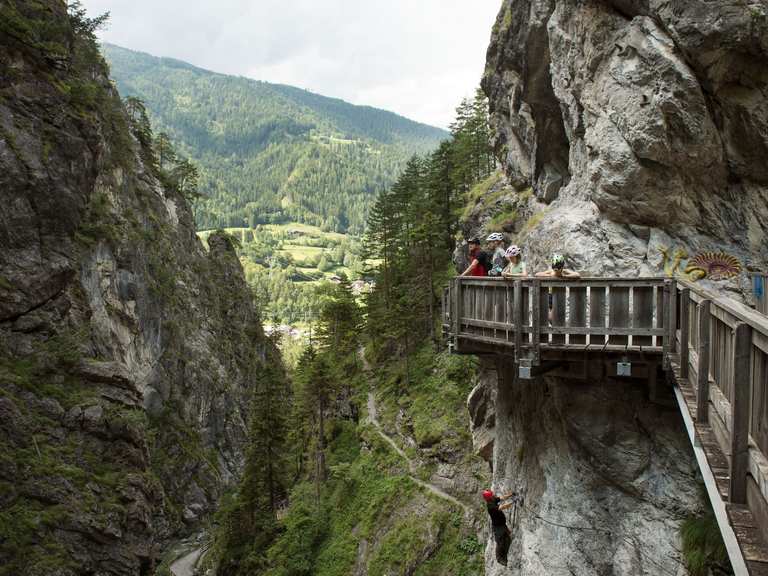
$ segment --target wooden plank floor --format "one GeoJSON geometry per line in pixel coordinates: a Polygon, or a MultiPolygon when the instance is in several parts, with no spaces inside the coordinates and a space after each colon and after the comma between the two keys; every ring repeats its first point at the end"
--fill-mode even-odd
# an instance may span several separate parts
{"type": "Polygon", "coordinates": [[[696,423],[697,403],[695,390],[689,382],[680,378],[679,356],[671,355],[671,365],[675,379],[685,401],[690,417],[694,422],[696,437],[704,451],[708,464],[715,479],[720,497],[726,505],[727,514],[748,569],[750,576],[768,576],[768,548],[752,513],[747,507],[728,503],[730,475],[728,459],[720,447],[710,425],[696,423]]]}

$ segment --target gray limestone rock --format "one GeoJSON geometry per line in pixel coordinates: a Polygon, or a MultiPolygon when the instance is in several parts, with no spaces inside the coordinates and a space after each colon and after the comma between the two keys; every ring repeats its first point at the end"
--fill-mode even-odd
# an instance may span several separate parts
{"type": "Polygon", "coordinates": [[[82,412],[82,422],[84,427],[96,429],[102,426],[103,421],[104,411],[101,405],[93,405],[85,408],[82,412]]]}
{"type": "Polygon", "coordinates": [[[505,0],[492,36],[483,86],[489,97],[496,150],[510,184],[521,190],[531,185],[541,204],[539,220],[519,240],[527,245],[530,259],[542,267],[552,251],[565,252],[575,266],[590,274],[660,274],[657,235],[665,235],[666,247],[685,247],[691,255],[702,250],[724,251],[739,257],[745,266],[761,268],[767,265],[768,185],[764,159],[768,145],[768,68],[765,64],[768,33],[768,9],[764,2],[716,3],[698,0],[671,3],[658,0],[628,0],[573,2],[562,0],[505,0]]]}
{"type": "Polygon", "coordinates": [[[144,390],[143,406],[147,413],[152,417],[159,417],[162,413],[164,406],[162,397],[157,390],[150,386],[147,386],[144,390]]]}
{"type": "Polygon", "coordinates": [[[481,364],[482,371],[480,381],[473,389],[468,397],[467,404],[470,417],[470,428],[472,435],[473,447],[476,453],[488,462],[492,464],[495,439],[496,401],[496,387],[488,384],[495,380],[497,376],[495,369],[491,367],[491,362],[481,364]]]}
{"type": "Polygon", "coordinates": [[[701,511],[703,505],[696,464],[678,410],[649,402],[644,385],[615,381],[585,383],[555,379],[516,380],[511,365],[496,378],[493,370],[487,371],[482,385],[496,390],[495,442],[493,456],[495,492],[518,492],[524,500],[508,515],[513,542],[506,569],[495,563],[491,540],[486,553],[486,575],[614,574],[632,576],[666,573],[685,573],[679,553],[679,526],[683,519],[701,511]]]}

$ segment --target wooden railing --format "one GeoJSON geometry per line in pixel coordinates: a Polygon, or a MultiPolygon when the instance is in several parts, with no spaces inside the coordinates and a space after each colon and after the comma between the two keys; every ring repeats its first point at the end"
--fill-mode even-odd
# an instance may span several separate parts
{"type": "Polygon", "coordinates": [[[709,424],[730,464],[729,502],[746,504],[750,493],[750,504],[761,506],[764,519],[768,519],[768,388],[768,318],[743,305],[728,298],[705,291],[690,283],[681,281],[675,284],[673,295],[680,313],[676,321],[676,336],[672,352],[679,354],[679,371],[682,384],[689,384],[696,393],[696,424],[709,424]]]}
{"type": "Polygon", "coordinates": [[[571,348],[634,349],[661,353],[670,339],[666,316],[672,282],[661,278],[616,279],[590,278],[577,280],[551,279],[516,279],[458,277],[453,280],[443,296],[443,322],[456,350],[460,350],[463,341],[474,341],[514,348],[517,361],[527,359],[536,365],[542,348],[571,348]]]}

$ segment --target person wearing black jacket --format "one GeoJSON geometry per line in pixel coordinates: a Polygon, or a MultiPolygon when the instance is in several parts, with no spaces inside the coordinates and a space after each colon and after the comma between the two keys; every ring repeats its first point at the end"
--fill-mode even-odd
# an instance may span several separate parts
{"type": "Polygon", "coordinates": [[[486,503],[488,513],[491,520],[492,527],[496,544],[496,561],[503,565],[507,566],[507,557],[511,541],[511,535],[507,525],[506,517],[503,511],[511,506],[513,502],[502,504],[502,502],[515,496],[514,492],[501,496],[497,496],[490,490],[485,490],[482,495],[486,503]]]}
{"type": "Polygon", "coordinates": [[[481,250],[479,238],[474,237],[468,241],[470,265],[462,272],[461,276],[478,276],[482,277],[486,276],[488,271],[491,267],[491,260],[488,254],[481,250]]]}

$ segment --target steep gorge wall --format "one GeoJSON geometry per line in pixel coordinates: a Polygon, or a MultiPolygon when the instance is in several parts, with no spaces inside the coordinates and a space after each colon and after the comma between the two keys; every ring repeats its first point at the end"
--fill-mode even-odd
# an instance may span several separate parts
{"type": "MultiPolygon", "coordinates": [[[[768,149],[768,6],[764,2],[687,0],[679,3],[648,0],[505,0],[492,34],[483,86],[489,97],[494,143],[503,174],[468,213],[465,233],[489,232],[498,221],[523,249],[531,271],[543,270],[552,252],[564,252],[571,266],[589,275],[661,275],[661,248],[683,248],[690,254],[705,250],[725,251],[738,257],[746,267],[765,268],[768,255],[765,235],[768,224],[768,184],[763,160],[768,149]]],[[[518,510],[508,568],[495,564],[491,541],[486,552],[486,574],[615,574],[630,575],[683,574],[678,527],[684,518],[704,510],[693,457],[677,409],[651,402],[645,386],[614,381],[580,382],[550,378],[517,381],[512,366],[483,358],[481,382],[468,399],[476,449],[493,463],[494,488],[500,491],[521,490],[526,505],[518,510]]],[[[745,273],[731,281],[704,284],[746,298],[749,282],[745,273]]]]}
{"type": "Polygon", "coordinates": [[[162,184],[145,139],[130,122],[93,40],[59,0],[32,3],[10,1],[0,6],[0,205],[0,574],[51,575],[144,575],[152,573],[163,541],[188,524],[193,524],[212,510],[223,490],[240,475],[246,442],[249,401],[268,347],[233,247],[226,236],[212,234],[208,253],[197,239],[189,203],[173,188],[162,184]]]}
{"type": "Polygon", "coordinates": [[[670,389],[654,403],[648,400],[648,388],[639,383],[616,380],[587,382],[556,379],[517,380],[512,365],[484,361],[481,380],[471,404],[475,439],[485,441],[492,437],[493,488],[500,493],[516,491],[524,497],[515,514],[509,513],[512,541],[507,568],[495,562],[494,545],[490,539],[486,551],[486,574],[490,576],[595,574],[632,575],[684,574],[679,528],[682,521],[705,509],[696,464],[670,389]]]}

